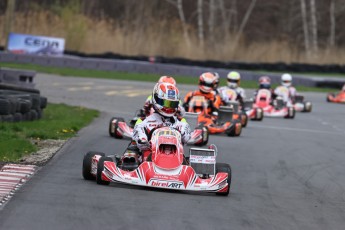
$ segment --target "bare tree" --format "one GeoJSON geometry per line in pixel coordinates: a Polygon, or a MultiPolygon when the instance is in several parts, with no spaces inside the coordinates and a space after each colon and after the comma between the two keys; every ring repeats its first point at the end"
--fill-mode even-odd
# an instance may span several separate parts
{"type": "Polygon", "coordinates": [[[330,47],[334,47],[335,45],[335,29],[336,25],[335,14],[335,4],[334,0],[330,0],[330,32],[329,43],[330,47]]]}
{"type": "Polygon", "coordinates": [[[188,31],[187,25],[183,8],[183,0],[165,0],[175,6],[177,8],[180,20],[181,20],[183,32],[184,38],[188,48],[189,47],[191,46],[191,43],[188,31]]]}
{"type": "Polygon", "coordinates": [[[204,28],[203,21],[203,0],[198,0],[197,5],[198,22],[198,34],[199,42],[202,47],[204,46],[204,35],[203,26],[204,28]]]}
{"type": "Polygon", "coordinates": [[[310,11],[311,21],[312,39],[312,44],[314,55],[315,55],[318,50],[318,37],[317,30],[318,32],[317,24],[316,13],[316,9],[315,0],[310,0],[310,5],[311,13],[310,11]]]}
{"type": "Polygon", "coordinates": [[[255,6],[257,0],[252,0],[248,8],[242,21],[238,31],[237,32],[236,36],[233,43],[232,47],[233,51],[237,45],[242,34],[245,27],[252,12],[255,6]]]}
{"type": "Polygon", "coordinates": [[[208,24],[209,38],[212,44],[213,44],[214,40],[215,22],[215,13],[216,9],[215,4],[215,0],[210,0],[209,3],[209,17],[208,24]]]}
{"type": "Polygon", "coordinates": [[[301,12],[303,25],[304,39],[305,51],[306,49],[307,56],[310,56],[310,45],[309,30],[307,18],[307,14],[305,0],[300,0],[301,4],[301,12]]]}
{"type": "Polygon", "coordinates": [[[4,32],[4,36],[6,36],[6,44],[5,48],[7,49],[8,43],[8,39],[9,33],[11,33],[13,29],[12,26],[14,18],[15,7],[16,5],[16,0],[8,0],[7,5],[6,16],[5,21],[4,32]]]}

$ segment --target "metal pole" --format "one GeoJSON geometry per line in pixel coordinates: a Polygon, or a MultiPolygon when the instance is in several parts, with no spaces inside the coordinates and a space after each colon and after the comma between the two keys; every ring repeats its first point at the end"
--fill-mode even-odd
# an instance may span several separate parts
{"type": "Polygon", "coordinates": [[[6,42],[5,49],[7,52],[8,41],[9,33],[12,32],[12,27],[14,16],[16,1],[17,0],[8,0],[7,3],[6,15],[5,20],[5,24],[4,35],[6,38],[6,42]]]}

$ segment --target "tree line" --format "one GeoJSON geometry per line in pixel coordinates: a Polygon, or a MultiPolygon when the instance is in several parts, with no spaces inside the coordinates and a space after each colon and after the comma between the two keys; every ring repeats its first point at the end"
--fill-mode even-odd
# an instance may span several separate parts
{"type": "Polygon", "coordinates": [[[141,36],[145,40],[145,30],[155,28],[160,23],[160,27],[173,28],[181,33],[185,47],[197,46],[201,49],[211,50],[218,44],[225,44],[230,47],[229,52],[238,52],[238,46],[247,46],[253,43],[264,43],[277,42],[286,44],[299,50],[308,58],[317,56],[320,50],[332,50],[342,48],[345,44],[345,34],[342,26],[345,20],[345,5],[343,0],[224,0],[54,0],[9,0],[0,2],[0,14],[5,15],[10,1],[16,1],[15,11],[24,13],[35,10],[57,11],[57,9],[71,5],[76,6],[78,13],[96,20],[107,20],[115,28],[121,28],[128,33],[136,31],[136,36],[141,36]]]}

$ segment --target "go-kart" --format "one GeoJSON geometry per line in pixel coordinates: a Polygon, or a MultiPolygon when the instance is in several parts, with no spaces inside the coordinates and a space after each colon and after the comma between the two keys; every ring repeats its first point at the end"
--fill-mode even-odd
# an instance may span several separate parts
{"type": "Polygon", "coordinates": [[[296,112],[311,112],[312,108],[312,103],[308,101],[304,101],[304,96],[298,94],[294,96],[290,96],[291,94],[291,91],[295,91],[292,94],[293,95],[297,93],[295,93],[296,89],[293,87],[290,88],[290,89],[284,86],[280,86],[275,89],[275,93],[284,98],[286,98],[290,101],[294,108],[296,112]]]}
{"type": "Polygon", "coordinates": [[[336,94],[332,93],[328,93],[327,98],[326,97],[327,102],[336,103],[345,103],[345,91],[340,91],[340,92],[336,94]]]}
{"type": "Polygon", "coordinates": [[[255,107],[254,104],[254,99],[252,98],[250,99],[244,100],[243,105],[243,109],[246,113],[250,120],[255,121],[262,121],[264,116],[264,114],[263,109],[259,107],[255,107]]]}
{"type": "MultiPolygon", "coordinates": [[[[117,139],[127,138],[132,139],[133,129],[137,119],[145,119],[145,114],[142,109],[136,111],[135,116],[127,123],[124,118],[120,117],[112,117],[109,122],[109,136],[113,137],[117,139]]],[[[192,130],[191,137],[187,144],[190,145],[194,145],[199,146],[206,145],[208,142],[209,131],[205,126],[201,124],[197,124],[195,116],[193,113],[186,113],[185,117],[190,126],[192,130]]]]}
{"type": "Polygon", "coordinates": [[[181,142],[181,134],[177,130],[167,127],[161,127],[153,131],[151,137],[151,153],[145,161],[137,163],[134,153],[129,150],[129,153],[132,157],[127,158],[127,163],[133,163],[134,167],[128,167],[123,161],[119,161],[117,156],[106,156],[101,152],[92,151],[85,154],[83,160],[82,174],[85,180],[96,180],[97,184],[104,185],[109,185],[111,182],[166,189],[210,193],[227,196],[229,194],[232,174],[230,165],[223,163],[216,163],[216,158],[218,153],[215,145],[210,145],[208,149],[200,148],[191,148],[189,158],[185,157],[182,143],[181,142]]]}
{"type": "Polygon", "coordinates": [[[284,100],[283,98],[279,97],[275,98],[277,99],[272,100],[272,92],[266,89],[259,89],[256,96],[254,106],[254,108],[262,108],[264,113],[264,116],[271,117],[282,117],[292,119],[295,117],[295,110],[293,106],[288,106],[288,105],[284,100]]]}
{"type": "Polygon", "coordinates": [[[220,134],[224,133],[229,136],[240,136],[242,129],[241,121],[233,118],[233,108],[226,106],[220,106],[218,114],[209,115],[207,111],[209,106],[207,100],[202,96],[193,96],[189,102],[186,111],[196,113],[198,114],[198,124],[206,126],[208,129],[210,134],[220,134]]]}
{"type": "Polygon", "coordinates": [[[223,89],[221,92],[222,96],[227,98],[228,100],[222,102],[223,106],[227,106],[233,108],[233,119],[235,119],[241,121],[241,123],[242,127],[246,127],[248,122],[248,116],[246,113],[239,104],[239,103],[240,102],[236,101],[237,97],[238,96],[236,91],[232,89],[228,88],[227,89],[223,89]]]}

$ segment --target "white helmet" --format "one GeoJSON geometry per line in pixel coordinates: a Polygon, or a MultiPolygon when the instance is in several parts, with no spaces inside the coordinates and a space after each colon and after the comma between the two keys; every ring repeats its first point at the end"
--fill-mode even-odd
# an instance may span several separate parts
{"type": "Polygon", "coordinates": [[[234,89],[238,87],[240,82],[241,77],[239,73],[235,71],[231,71],[233,72],[229,72],[229,74],[227,76],[227,84],[229,88],[233,88],[234,89]]]}
{"type": "Polygon", "coordinates": [[[154,88],[152,95],[152,101],[155,111],[165,117],[170,117],[174,116],[177,111],[178,111],[179,101],[180,100],[179,91],[175,85],[168,83],[157,83],[154,88]]]}
{"type": "Polygon", "coordinates": [[[282,75],[281,78],[281,84],[286,87],[287,87],[291,86],[292,82],[292,76],[290,74],[286,73],[282,75]]]}

